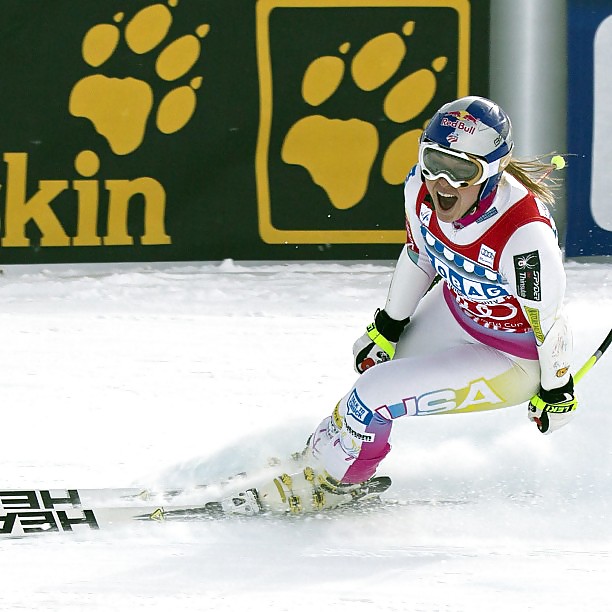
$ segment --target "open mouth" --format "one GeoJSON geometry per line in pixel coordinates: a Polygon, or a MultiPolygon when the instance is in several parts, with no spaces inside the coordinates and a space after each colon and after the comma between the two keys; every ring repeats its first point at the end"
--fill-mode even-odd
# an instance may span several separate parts
{"type": "Polygon", "coordinates": [[[445,211],[449,211],[454,206],[457,201],[458,197],[455,195],[438,192],[437,195],[438,203],[441,209],[445,211]]]}

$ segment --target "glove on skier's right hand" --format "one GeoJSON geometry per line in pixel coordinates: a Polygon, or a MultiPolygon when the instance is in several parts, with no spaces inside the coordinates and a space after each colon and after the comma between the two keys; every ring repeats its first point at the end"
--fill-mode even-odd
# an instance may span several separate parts
{"type": "Polygon", "coordinates": [[[376,310],[374,321],[367,328],[366,333],[359,338],[353,345],[354,367],[357,373],[361,374],[366,370],[375,365],[392,359],[395,353],[395,347],[404,329],[409,322],[410,318],[400,321],[394,320],[383,310],[376,310]]]}

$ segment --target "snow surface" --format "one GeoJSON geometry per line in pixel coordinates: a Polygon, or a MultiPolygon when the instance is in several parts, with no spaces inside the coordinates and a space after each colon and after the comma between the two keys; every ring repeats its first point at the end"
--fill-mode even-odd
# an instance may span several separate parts
{"type": "MultiPolygon", "coordinates": [[[[0,610],[217,611],[434,611],[611,610],[612,544],[612,406],[609,399],[612,355],[606,354],[579,386],[580,411],[569,427],[544,437],[527,420],[525,406],[485,413],[405,419],[395,423],[392,451],[380,471],[395,481],[384,497],[391,501],[375,511],[292,519],[237,520],[180,524],[135,523],[108,531],[59,534],[0,540],[0,610]]],[[[2,488],[188,485],[225,476],[301,448],[309,432],[353,383],[351,345],[386,297],[392,263],[352,264],[325,263],[243,264],[227,260],[219,264],[190,264],[6,267],[0,281],[0,370],[2,374],[2,488]]],[[[610,328],[612,305],[612,265],[568,262],[567,310],[575,332],[575,370],[593,353],[610,328]]]]}

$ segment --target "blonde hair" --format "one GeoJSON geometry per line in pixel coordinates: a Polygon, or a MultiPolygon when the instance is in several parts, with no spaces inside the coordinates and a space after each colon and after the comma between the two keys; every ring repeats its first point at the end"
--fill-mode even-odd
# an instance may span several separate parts
{"type": "Polygon", "coordinates": [[[543,202],[549,205],[553,205],[555,201],[554,191],[559,185],[559,179],[551,177],[551,173],[557,168],[553,163],[541,161],[546,158],[551,159],[550,155],[547,155],[528,160],[520,160],[512,159],[508,164],[505,169],[508,173],[516,179],[532,192],[543,202]]]}

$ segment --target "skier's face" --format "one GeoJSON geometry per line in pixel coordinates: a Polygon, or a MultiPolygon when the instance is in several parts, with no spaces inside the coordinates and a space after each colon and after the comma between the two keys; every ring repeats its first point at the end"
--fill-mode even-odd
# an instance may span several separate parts
{"type": "Polygon", "coordinates": [[[433,180],[425,180],[427,188],[433,200],[435,210],[439,220],[445,222],[452,222],[461,218],[475,203],[478,197],[482,185],[454,188],[444,177],[433,180]]]}

